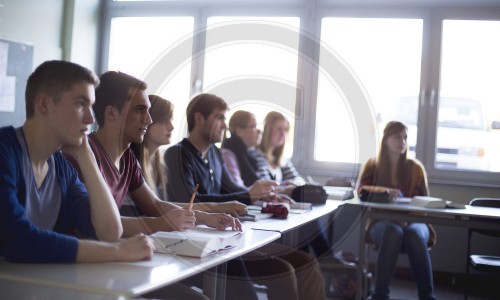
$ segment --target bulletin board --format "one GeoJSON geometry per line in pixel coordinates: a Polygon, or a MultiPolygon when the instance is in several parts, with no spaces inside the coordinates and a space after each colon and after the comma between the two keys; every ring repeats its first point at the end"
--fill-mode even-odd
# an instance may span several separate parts
{"type": "Polygon", "coordinates": [[[27,80],[33,69],[33,46],[28,44],[8,40],[0,38],[0,126],[12,125],[15,126],[21,126],[25,120],[25,90],[27,80]]]}

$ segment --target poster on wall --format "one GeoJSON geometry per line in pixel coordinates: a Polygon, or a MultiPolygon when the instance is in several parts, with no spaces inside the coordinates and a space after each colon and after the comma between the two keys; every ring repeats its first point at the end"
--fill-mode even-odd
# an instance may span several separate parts
{"type": "Polygon", "coordinates": [[[21,126],[25,119],[25,101],[24,97],[27,79],[33,70],[33,57],[34,47],[28,43],[9,40],[0,37],[0,126],[12,125],[13,126],[21,126]]]}
{"type": "Polygon", "coordinates": [[[0,42],[0,111],[7,112],[15,112],[15,76],[7,76],[8,54],[9,44],[4,42],[0,42]]]}

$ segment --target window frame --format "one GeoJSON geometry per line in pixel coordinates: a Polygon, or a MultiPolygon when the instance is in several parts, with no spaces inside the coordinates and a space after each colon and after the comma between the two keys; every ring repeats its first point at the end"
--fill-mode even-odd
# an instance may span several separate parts
{"type": "MultiPolygon", "coordinates": [[[[419,18],[423,20],[421,74],[416,157],[424,164],[430,183],[450,184],[470,186],[500,187],[500,173],[492,172],[438,169],[434,167],[435,140],[437,127],[430,124],[437,124],[437,110],[439,101],[440,51],[441,47],[442,21],[446,19],[469,20],[491,20],[500,21],[500,5],[485,1],[464,0],[450,5],[446,0],[439,4],[434,1],[422,2],[416,1],[398,5],[385,0],[369,1],[360,1],[352,5],[350,1],[314,1],[300,0],[275,2],[248,0],[219,0],[207,5],[205,1],[188,0],[178,1],[139,1],[123,2],[107,0],[103,3],[101,21],[100,52],[97,71],[104,72],[108,62],[109,40],[111,19],[115,17],[178,16],[190,16],[195,18],[195,30],[201,30],[206,26],[208,18],[212,16],[256,15],[263,16],[288,16],[300,18],[301,34],[299,40],[299,58],[298,65],[297,84],[301,89],[296,98],[296,114],[300,116],[295,122],[294,150],[292,160],[302,174],[321,176],[336,176],[356,178],[364,162],[350,163],[321,162],[314,160],[314,142],[315,118],[318,78],[317,70],[311,66],[311,62],[318,64],[320,50],[317,43],[309,44],[310,36],[321,37],[321,20],[325,17],[419,18]]],[[[204,58],[199,56],[192,62],[191,77],[191,94],[199,92],[196,87],[203,78],[204,58]]],[[[204,48],[204,34],[198,34],[193,40],[193,53],[201,53],[204,48]]]]}

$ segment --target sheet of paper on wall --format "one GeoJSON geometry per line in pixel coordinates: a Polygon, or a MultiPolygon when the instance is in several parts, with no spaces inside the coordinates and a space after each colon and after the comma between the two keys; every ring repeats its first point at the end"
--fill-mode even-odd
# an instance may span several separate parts
{"type": "Polygon", "coordinates": [[[8,76],[7,75],[8,55],[9,44],[8,43],[0,42],[0,77],[8,76]]]}
{"type": "Polygon", "coordinates": [[[12,76],[7,76],[8,56],[9,44],[0,42],[0,111],[5,112],[15,112],[15,89],[16,77],[12,76]]]}
{"type": "Polygon", "coordinates": [[[16,77],[12,76],[0,76],[0,111],[5,112],[15,112],[15,91],[16,77]]]}

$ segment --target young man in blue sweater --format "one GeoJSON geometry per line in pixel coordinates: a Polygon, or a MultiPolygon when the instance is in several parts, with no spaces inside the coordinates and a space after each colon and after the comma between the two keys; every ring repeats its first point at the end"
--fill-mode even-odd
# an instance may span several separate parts
{"type": "Polygon", "coordinates": [[[124,242],[114,243],[121,237],[123,230],[114,200],[97,167],[94,155],[90,149],[86,136],[87,126],[93,123],[91,107],[95,100],[94,90],[98,83],[97,77],[89,70],[73,63],[61,61],[49,61],[40,65],[29,77],[26,89],[26,120],[22,128],[6,127],[0,128],[0,208],[0,257],[14,262],[58,263],[81,262],[132,261],[152,258],[153,245],[150,239],[143,235],[138,235],[124,242]],[[71,154],[79,163],[86,186],[81,183],[75,169],[62,157],[61,149],[71,154]]]}

